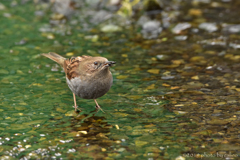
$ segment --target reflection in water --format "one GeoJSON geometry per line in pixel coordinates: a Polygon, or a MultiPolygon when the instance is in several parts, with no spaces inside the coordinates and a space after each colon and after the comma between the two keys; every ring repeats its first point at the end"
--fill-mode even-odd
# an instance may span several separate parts
{"type": "Polygon", "coordinates": [[[90,114],[89,115],[85,114],[75,117],[71,119],[71,126],[68,126],[71,128],[70,132],[74,134],[76,134],[76,136],[73,141],[76,143],[82,144],[82,145],[76,148],[76,152],[78,152],[82,154],[86,154],[86,157],[91,157],[95,159],[100,158],[106,157],[106,153],[103,153],[107,150],[109,150],[111,145],[112,145],[113,141],[109,139],[108,135],[112,126],[110,125],[106,122],[104,122],[105,118],[99,116],[95,116],[97,112],[95,111],[90,114]]]}
{"type": "Polygon", "coordinates": [[[96,116],[97,110],[93,112],[89,114],[85,114],[71,118],[71,125],[68,127],[72,129],[69,131],[73,134],[76,134],[76,136],[73,140],[75,143],[82,144],[82,145],[76,148],[76,152],[78,152],[82,154],[86,154],[86,155],[82,157],[91,157],[95,159],[97,159],[102,158],[107,156],[106,151],[114,150],[111,147],[113,143],[115,143],[113,139],[109,139],[110,128],[114,127],[103,120],[106,120],[106,117],[96,116]]]}
{"type": "MultiPolygon", "coordinates": [[[[121,142],[113,139],[115,138],[109,138],[110,130],[113,126],[105,122],[106,118],[101,116],[97,116],[98,110],[96,110],[88,114],[83,114],[81,115],[74,112],[75,116],[71,116],[71,119],[68,119],[68,121],[63,121],[57,116],[53,117],[50,124],[46,123],[44,126],[44,129],[40,128],[34,130],[40,133],[44,131],[46,132],[39,135],[32,131],[28,132],[23,140],[18,140],[17,137],[22,134],[14,134],[12,138],[4,137],[8,141],[12,141],[12,143],[8,143],[9,147],[5,149],[4,153],[12,157],[25,159],[24,158],[30,159],[31,158],[35,159],[40,158],[53,158],[60,157],[63,155],[67,156],[70,159],[75,157],[82,158],[88,158],[101,159],[107,156],[108,152],[114,152],[114,144],[121,142]],[[26,150],[30,153],[23,154],[26,150]],[[54,126],[52,122],[56,122],[54,126]],[[53,136],[58,134],[58,137],[53,136]],[[48,133],[52,133],[51,135],[48,133]]],[[[0,142],[4,143],[3,136],[0,142]]],[[[5,155],[0,158],[5,158],[9,157],[5,155]]]]}

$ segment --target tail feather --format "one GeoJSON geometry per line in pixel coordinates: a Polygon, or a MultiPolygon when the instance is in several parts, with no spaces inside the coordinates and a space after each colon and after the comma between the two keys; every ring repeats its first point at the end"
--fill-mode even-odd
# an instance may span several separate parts
{"type": "Polygon", "coordinates": [[[48,52],[50,53],[46,53],[40,54],[56,62],[62,66],[63,68],[64,63],[65,62],[63,61],[67,59],[61,56],[56,53],[52,52],[48,52]]]}

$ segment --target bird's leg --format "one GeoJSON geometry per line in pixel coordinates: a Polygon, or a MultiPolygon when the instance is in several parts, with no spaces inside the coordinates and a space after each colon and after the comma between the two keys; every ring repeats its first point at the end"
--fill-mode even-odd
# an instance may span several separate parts
{"type": "MultiPolygon", "coordinates": [[[[77,107],[75,94],[73,93],[74,104],[75,110],[76,111],[77,111],[77,107]]],[[[80,109],[80,111],[81,111],[81,110],[80,109]]]]}
{"type": "Polygon", "coordinates": [[[105,113],[98,104],[95,98],[94,100],[96,104],[96,108],[99,109],[104,113],[105,113]]]}

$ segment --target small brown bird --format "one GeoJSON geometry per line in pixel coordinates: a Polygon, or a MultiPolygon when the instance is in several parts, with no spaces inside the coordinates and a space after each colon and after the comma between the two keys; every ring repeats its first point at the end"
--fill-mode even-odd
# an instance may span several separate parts
{"type": "Polygon", "coordinates": [[[96,104],[96,108],[101,109],[96,100],[98,98],[102,96],[108,92],[112,85],[113,81],[112,75],[109,69],[110,65],[111,66],[116,63],[113,61],[108,61],[106,58],[102,57],[94,57],[88,56],[82,55],[84,56],[73,57],[69,59],[63,57],[55,53],[51,52],[47,54],[43,53],[42,55],[47,57],[56,62],[62,66],[66,75],[66,80],[68,85],[70,89],[73,93],[75,112],[77,109],[76,99],[75,95],[85,99],[94,99],[94,100],[96,104]]]}

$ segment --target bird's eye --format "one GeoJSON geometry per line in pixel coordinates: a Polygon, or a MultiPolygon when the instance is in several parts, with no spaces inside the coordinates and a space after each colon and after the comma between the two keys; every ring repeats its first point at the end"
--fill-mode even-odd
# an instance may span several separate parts
{"type": "Polygon", "coordinates": [[[98,65],[98,62],[94,62],[94,65],[98,65]]]}

